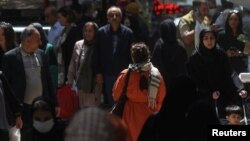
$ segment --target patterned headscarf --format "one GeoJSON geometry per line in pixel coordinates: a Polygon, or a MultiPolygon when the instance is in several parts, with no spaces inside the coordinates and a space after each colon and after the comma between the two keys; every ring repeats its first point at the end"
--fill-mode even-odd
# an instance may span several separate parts
{"type": "Polygon", "coordinates": [[[66,130],[66,134],[65,141],[112,141],[116,141],[117,139],[117,131],[119,132],[116,126],[115,122],[113,122],[113,118],[111,117],[114,115],[111,115],[105,111],[102,110],[97,108],[91,107],[89,108],[83,109],[75,116],[66,130]]]}

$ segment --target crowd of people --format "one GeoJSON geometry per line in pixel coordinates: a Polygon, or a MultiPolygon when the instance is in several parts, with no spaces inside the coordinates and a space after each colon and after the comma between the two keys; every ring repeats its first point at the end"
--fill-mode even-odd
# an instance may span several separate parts
{"type": "Polygon", "coordinates": [[[80,5],[63,6],[58,9],[54,5],[49,6],[44,10],[45,20],[51,27],[47,35],[40,23],[34,22],[28,25],[21,34],[20,43],[16,42],[15,33],[10,23],[0,22],[0,139],[4,141],[11,141],[9,129],[14,126],[21,131],[20,141],[43,141],[47,140],[66,141],[76,140],[93,141],[161,141],[174,138],[181,141],[202,140],[207,140],[207,126],[213,124],[243,125],[248,123],[243,120],[247,115],[242,113],[249,113],[245,108],[248,96],[247,87],[240,81],[239,74],[248,71],[248,55],[250,51],[250,44],[248,34],[244,32],[243,12],[232,9],[227,12],[225,21],[218,16],[218,20],[212,21],[209,11],[209,0],[193,0],[193,10],[181,17],[177,27],[172,18],[164,19],[159,26],[160,35],[153,47],[150,48],[147,34],[148,30],[139,15],[139,8],[136,2],[132,0],[126,7],[112,6],[107,9],[107,23],[101,26],[94,17],[94,3],[90,0],[86,0],[80,5]],[[121,118],[108,112],[111,107],[119,100],[125,90],[126,101],[121,118]],[[64,88],[68,89],[67,98],[61,99],[64,88]],[[70,105],[69,101],[76,105],[75,109],[63,109],[70,105]],[[62,112],[75,112],[69,117],[62,116],[62,112]],[[72,95],[78,98],[74,102],[72,95]],[[222,118],[228,121],[222,123],[222,118]],[[175,136],[177,132],[181,135],[175,136]]]}

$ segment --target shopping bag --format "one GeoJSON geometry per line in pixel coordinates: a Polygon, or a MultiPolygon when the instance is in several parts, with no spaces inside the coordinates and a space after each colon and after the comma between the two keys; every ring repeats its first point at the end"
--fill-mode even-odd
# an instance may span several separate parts
{"type": "Polygon", "coordinates": [[[20,129],[16,128],[16,126],[14,126],[9,129],[9,133],[10,141],[20,141],[21,140],[21,136],[20,129]]]}
{"type": "Polygon", "coordinates": [[[77,96],[76,91],[72,89],[70,85],[64,85],[64,86],[58,89],[57,92],[57,97],[59,109],[58,117],[59,117],[66,120],[70,120],[74,115],[78,109],[78,100],[77,96]]]}

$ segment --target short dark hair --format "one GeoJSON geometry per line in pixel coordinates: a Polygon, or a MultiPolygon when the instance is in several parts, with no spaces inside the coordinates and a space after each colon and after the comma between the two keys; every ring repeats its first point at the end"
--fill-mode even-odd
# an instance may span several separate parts
{"type": "Polygon", "coordinates": [[[81,5],[82,12],[85,13],[90,11],[92,7],[92,2],[93,4],[92,0],[86,0],[82,2],[81,5]]]}
{"type": "Polygon", "coordinates": [[[226,115],[227,116],[228,116],[232,114],[237,114],[242,116],[242,112],[243,112],[241,107],[237,105],[228,105],[228,107],[227,105],[225,109],[226,115]]]}
{"type": "Polygon", "coordinates": [[[61,15],[67,19],[67,22],[71,23],[75,22],[76,18],[74,13],[72,9],[71,8],[67,6],[64,6],[60,8],[57,12],[61,14],[61,15]]]}
{"type": "Polygon", "coordinates": [[[24,29],[24,30],[21,35],[21,41],[23,41],[27,38],[32,36],[35,31],[37,31],[37,30],[34,26],[30,25],[28,26],[24,29]]]}

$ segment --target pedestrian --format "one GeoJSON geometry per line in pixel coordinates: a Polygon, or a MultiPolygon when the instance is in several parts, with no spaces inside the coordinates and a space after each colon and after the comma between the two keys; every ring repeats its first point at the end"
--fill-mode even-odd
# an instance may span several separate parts
{"type": "MultiPolygon", "coordinates": [[[[241,104],[241,97],[244,98],[247,96],[247,92],[244,90],[244,86],[240,80],[236,72],[234,72],[230,65],[226,55],[224,52],[216,47],[216,35],[214,31],[210,30],[202,30],[200,34],[200,44],[198,50],[190,58],[187,63],[187,69],[189,75],[196,84],[198,89],[199,99],[207,100],[212,105],[212,95],[216,94],[220,94],[220,98],[216,101],[219,107],[219,112],[222,112],[226,105],[233,104],[241,104]]],[[[225,115],[221,113],[221,115],[225,115]]]]}
{"type": "Polygon", "coordinates": [[[66,125],[58,119],[57,120],[56,116],[55,108],[49,99],[45,97],[41,96],[36,98],[35,98],[33,102],[32,103],[31,113],[32,125],[29,129],[22,133],[21,140],[22,141],[45,141],[49,140],[58,141],[63,141],[64,137],[64,130],[66,127],[66,125]]]}
{"type": "Polygon", "coordinates": [[[102,83],[100,84],[96,83],[94,73],[92,67],[92,57],[94,48],[94,44],[96,40],[96,35],[98,28],[97,24],[93,22],[88,22],[84,25],[83,29],[83,33],[84,33],[83,39],[76,42],[71,60],[69,67],[67,78],[68,77],[67,85],[68,84],[74,87],[74,85],[76,86],[79,100],[79,107],[82,108],[89,106],[98,106],[101,102],[102,87],[102,83]]]}
{"type": "Polygon", "coordinates": [[[22,112],[24,123],[24,129],[30,126],[31,121],[30,117],[32,101],[37,97],[42,95],[51,98],[54,104],[56,105],[55,91],[54,91],[50,76],[49,70],[45,53],[41,50],[39,48],[41,41],[39,32],[31,25],[26,27],[22,33],[21,38],[21,42],[20,46],[9,51],[4,54],[3,59],[3,71],[10,85],[10,87],[13,91],[18,100],[24,104],[24,108],[22,112]]]}
{"type": "Polygon", "coordinates": [[[97,33],[96,43],[94,48],[93,61],[94,71],[96,75],[96,80],[98,84],[103,83],[104,89],[104,104],[109,107],[113,106],[114,102],[112,96],[112,90],[114,83],[118,76],[121,71],[127,67],[130,62],[130,54],[129,52],[130,46],[133,41],[133,32],[128,28],[121,24],[122,16],[122,12],[120,8],[116,6],[111,6],[107,11],[108,24],[104,25],[105,26],[100,27],[97,33]]]}
{"type": "Polygon", "coordinates": [[[113,95],[114,101],[118,101],[122,93],[123,89],[126,89],[126,95],[127,99],[124,108],[122,118],[128,127],[129,133],[129,137],[127,141],[137,141],[138,137],[146,119],[153,113],[159,111],[162,105],[163,100],[166,94],[166,90],[164,81],[158,69],[153,66],[150,60],[150,53],[148,48],[145,43],[141,42],[142,43],[136,43],[132,45],[130,50],[131,52],[132,63],[129,65],[128,69],[123,70],[120,74],[115,83],[113,89],[113,95]],[[128,77],[127,87],[124,88],[125,84],[125,78],[128,77]]]}

